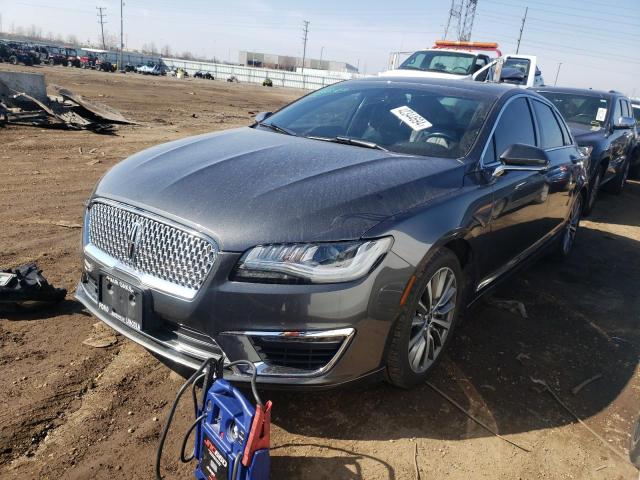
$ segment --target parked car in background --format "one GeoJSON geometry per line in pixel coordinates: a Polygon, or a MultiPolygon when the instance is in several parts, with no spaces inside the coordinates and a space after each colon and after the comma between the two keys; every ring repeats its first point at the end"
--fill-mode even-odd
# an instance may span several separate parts
{"type": "Polygon", "coordinates": [[[48,53],[47,63],[50,65],[66,65],[67,61],[66,49],[62,47],[54,46],[46,46],[48,53]]]}
{"type": "Polygon", "coordinates": [[[528,55],[502,55],[497,43],[489,42],[467,42],[437,41],[433,48],[418,51],[414,53],[397,67],[380,74],[385,77],[414,77],[485,81],[508,83],[525,87],[543,86],[544,81],[537,65],[537,57],[528,55]]]}
{"type": "Polygon", "coordinates": [[[211,80],[215,79],[212,73],[208,71],[198,71],[194,74],[194,78],[210,79],[211,80]]]}
{"type": "Polygon", "coordinates": [[[30,53],[28,48],[22,43],[8,41],[10,42],[0,42],[1,45],[0,50],[0,60],[16,65],[21,63],[27,66],[32,66],[34,63],[34,56],[30,53]]]}
{"type": "Polygon", "coordinates": [[[535,90],[552,102],[565,118],[578,144],[586,148],[590,156],[590,186],[589,199],[585,206],[585,214],[591,213],[601,187],[612,193],[618,194],[622,192],[628,177],[637,136],[630,100],[621,93],[613,91],[606,92],[587,89],[580,89],[553,87],[543,87],[535,90]]]}
{"type": "Polygon", "coordinates": [[[136,72],[141,74],[148,75],[158,76],[166,74],[166,69],[162,66],[158,64],[150,63],[148,64],[139,66],[136,68],[136,72]]]}
{"type": "Polygon", "coordinates": [[[66,58],[66,66],[80,68],[82,65],[81,59],[78,52],[75,48],[65,48],[64,50],[66,58]]]}
{"type": "MultiPolygon", "coordinates": [[[[274,113],[261,113],[253,126],[208,134],[153,147],[118,164],[100,180],[86,207],[83,235],[84,269],[75,295],[90,312],[119,332],[171,362],[195,368],[208,356],[250,360],[257,366],[259,382],[291,386],[338,386],[357,379],[384,378],[401,388],[421,384],[443,356],[463,309],[526,261],[550,247],[562,258],[571,252],[586,195],[586,170],[566,124],[552,104],[532,91],[502,85],[413,78],[376,78],[342,82],[312,93],[274,113]]],[[[248,381],[246,370],[229,371],[229,380],[248,381]]]]}
{"type": "Polygon", "coordinates": [[[632,162],[630,171],[630,175],[634,178],[640,178],[640,99],[631,99],[632,112],[634,117],[636,121],[636,126],[637,140],[634,154],[632,156],[632,162]]]}

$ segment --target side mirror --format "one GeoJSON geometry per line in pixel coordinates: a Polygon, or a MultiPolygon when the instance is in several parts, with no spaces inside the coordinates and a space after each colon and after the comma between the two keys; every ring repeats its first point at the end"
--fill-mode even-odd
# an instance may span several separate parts
{"type": "Polygon", "coordinates": [[[635,127],[636,123],[634,118],[630,117],[621,117],[614,123],[613,128],[616,129],[631,129],[635,127]]]}
{"type": "Polygon", "coordinates": [[[508,171],[543,171],[547,169],[550,163],[548,155],[544,150],[534,146],[519,144],[513,144],[508,147],[500,157],[502,164],[494,172],[493,176],[499,176],[508,171]]]}
{"type": "Polygon", "coordinates": [[[257,123],[261,123],[262,122],[268,118],[274,113],[272,112],[260,112],[255,116],[255,120],[257,123]]]}

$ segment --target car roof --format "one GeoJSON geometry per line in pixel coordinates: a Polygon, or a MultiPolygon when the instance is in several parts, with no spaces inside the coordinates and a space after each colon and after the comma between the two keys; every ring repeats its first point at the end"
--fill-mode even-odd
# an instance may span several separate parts
{"type": "Polygon", "coordinates": [[[585,88],[556,87],[547,86],[541,87],[536,87],[532,89],[538,92],[554,92],[572,94],[585,94],[594,96],[598,96],[602,98],[609,98],[617,96],[622,97],[626,97],[623,93],[614,91],[608,91],[596,90],[585,88]]]}
{"type": "Polygon", "coordinates": [[[455,91],[460,90],[480,94],[497,99],[509,93],[523,93],[527,91],[512,85],[499,83],[479,82],[469,80],[455,79],[442,79],[419,77],[396,77],[386,76],[384,77],[368,77],[360,79],[348,80],[347,83],[383,83],[399,85],[409,85],[446,87],[455,91]]]}

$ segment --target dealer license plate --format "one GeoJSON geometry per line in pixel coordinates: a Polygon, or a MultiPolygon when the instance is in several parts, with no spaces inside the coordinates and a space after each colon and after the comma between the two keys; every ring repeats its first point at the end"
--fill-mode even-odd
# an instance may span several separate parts
{"type": "Polygon", "coordinates": [[[100,293],[99,308],[113,318],[119,321],[130,328],[137,330],[142,330],[143,318],[143,298],[142,291],[123,281],[110,275],[100,275],[100,293]]]}

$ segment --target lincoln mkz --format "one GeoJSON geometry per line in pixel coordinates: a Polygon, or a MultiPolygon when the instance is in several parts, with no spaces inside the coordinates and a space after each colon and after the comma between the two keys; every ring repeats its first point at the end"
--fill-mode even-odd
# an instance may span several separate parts
{"type": "MultiPolygon", "coordinates": [[[[461,317],[469,305],[539,252],[553,250],[561,258],[570,254],[585,201],[587,161],[553,103],[534,92],[506,85],[413,78],[389,79],[385,77],[342,82],[312,93],[274,113],[261,113],[253,126],[187,138],[151,148],[120,162],[101,179],[86,206],[83,235],[84,268],[76,296],[90,312],[117,331],[171,363],[194,368],[209,356],[253,361],[263,384],[301,388],[336,386],[357,380],[383,379],[404,388],[421,383],[440,360],[461,317]]],[[[248,380],[247,372],[238,368],[229,372],[230,380],[248,380]]]]}

